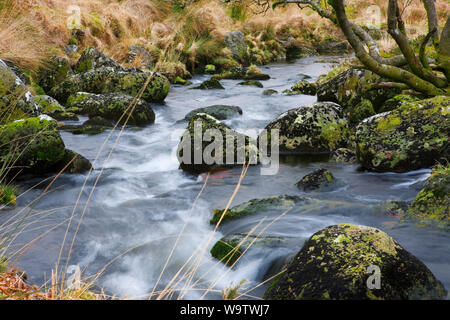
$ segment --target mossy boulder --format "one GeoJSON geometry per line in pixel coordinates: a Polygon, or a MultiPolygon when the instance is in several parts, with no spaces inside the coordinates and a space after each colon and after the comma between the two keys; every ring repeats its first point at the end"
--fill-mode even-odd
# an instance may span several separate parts
{"type": "Polygon", "coordinates": [[[82,73],[94,69],[102,67],[110,67],[117,71],[126,71],[123,67],[115,61],[101,52],[97,48],[89,47],[83,51],[79,59],[73,68],[75,73],[82,73]]]}
{"type": "Polygon", "coordinates": [[[49,96],[45,95],[35,95],[34,98],[41,108],[42,113],[49,115],[57,111],[61,112],[65,111],[64,107],[60,105],[60,103],[55,99],[49,96]]]}
{"type": "Polygon", "coordinates": [[[238,85],[247,86],[254,86],[259,88],[263,88],[264,87],[262,83],[260,81],[254,80],[248,80],[238,83],[238,85]]]}
{"type": "Polygon", "coordinates": [[[58,169],[61,170],[64,168],[66,168],[64,172],[66,173],[77,174],[83,173],[90,170],[92,167],[90,161],[81,155],[71,150],[66,149],[62,160],[58,163],[59,167],[58,169]]]}
{"type": "Polygon", "coordinates": [[[422,99],[419,98],[419,97],[411,95],[403,94],[399,94],[385,101],[381,107],[379,111],[380,113],[385,112],[391,111],[396,109],[405,103],[416,102],[422,99]]]}
{"type": "MultiPolygon", "coordinates": [[[[93,94],[80,92],[70,97],[67,102],[67,106],[70,107],[78,108],[80,113],[89,115],[89,117],[94,117],[99,116],[109,120],[112,120],[124,124],[128,117],[129,111],[126,110],[132,105],[134,98],[128,95],[119,93],[93,94]]],[[[142,126],[153,123],[155,120],[155,115],[152,109],[148,103],[142,99],[138,99],[136,104],[126,124],[142,126]]]]}
{"type": "Polygon", "coordinates": [[[242,166],[244,163],[257,164],[259,156],[255,140],[247,136],[233,130],[215,118],[205,113],[197,113],[190,121],[186,130],[183,135],[179,144],[177,153],[180,164],[180,169],[194,173],[199,173],[209,171],[215,168],[222,167],[242,166]]]}
{"type": "Polygon", "coordinates": [[[361,121],[374,115],[375,115],[375,112],[372,104],[370,100],[365,99],[353,107],[350,108],[350,111],[348,116],[350,124],[357,124],[361,122],[361,121]]]}
{"type": "Polygon", "coordinates": [[[321,168],[317,169],[303,177],[300,181],[295,184],[300,189],[306,192],[317,191],[331,191],[336,189],[339,185],[338,181],[329,170],[321,168]]]}
{"type": "Polygon", "coordinates": [[[440,165],[433,169],[431,176],[428,178],[425,186],[419,193],[408,209],[404,219],[419,221],[419,224],[435,226],[450,231],[450,165],[447,164],[446,166],[440,165]]]}
{"type": "Polygon", "coordinates": [[[233,67],[221,73],[213,75],[212,79],[223,80],[221,79],[240,80],[266,80],[270,79],[270,76],[261,72],[261,70],[255,67],[251,68],[241,67],[233,67]]]}
{"type": "Polygon", "coordinates": [[[198,86],[193,87],[190,89],[204,89],[202,90],[209,89],[225,89],[219,81],[220,80],[214,79],[216,78],[212,78],[203,82],[198,86]]]}
{"type": "Polygon", "coordinates": [[[0,161],[2,166],[12,167],[16,168],[12,171],[19,170],[23,170],[23,172],[42,173],[53,171],[57,165],[63,158],[65,154],[65,146],[63,141],[57,130],[57,121],[44,119],[43,117],[32,117],[7,124],[0,127],[0,161]]]}
{"type": "Polygon", "coordinates": [[[340,106],[331,102],[321,102],[289,110],[279,116],[268,125],[266,126],[267,132],[262,134],[259,138],[262,142],[267,144],[271,151],[271,130],[275,129],[279,129],[279,149],[280,153],[289,154],[319,154],[330,153],[339,148],[345,146],[349,131],[346,118],[343,114],[340,106]]]}
{"type": "Polygon", "coordinates": [[[45,92],[49,92],[52,88],[59,84],[63,81],[69,76],[73,75],[73,71],[68,60],[65,58],[57,56],[53,56],[45,61],[38,71],[37,76],[37,82],[41,88],[42,87],[45,92]]]}
{"type": "Polygon", "coordinates": [[[220,261],[229,266],[233,266],[240,257],[247,251],[254,247],[266,247],[273,248],[283,243],[284,242],[283,238],[267,236],[258,236],[250,234],[238,233],[225,236],[217,242],[215,244],[210,251],[212,257],[220,261]]]}
{"type": "Polygon", "coordinates": [[[98,94],[111,93],[120,93],[135,97],[143,87],[149,77],[151,77],[150,81],[143,92],[141,98],[149,102],[163,102],[168,94],[170,88],[170,84],[167,78],[157,73],[129,71],[117,71],[113,68],[109,67],[100,67],[102,68],[93,69],[86,72],[74,75],[68,78],[55,87],[50,91],[50,95],[54,97],[59,101],[64,104],[70,96],[79,92],[86,92],[98,94]]]}
{"type": "Polygon", "coordinates": [[[395,110],[387,113],[379,114],[364,120],[357,126],[356,137],[356,149],[358,160],[365,168],[376,171],[390,171],[403,172],[431,166],[441,158],[448,159],[450,152],[449,148],[450,118],[450,97],[436,97],[429,99],[407,103],[395,110]]]}
{"type": "Polygon", "coordinates": [[[265,294],[265,299],[284,300],[308,299],[361,300],[442,299],[446,294],[446,290],[423,263],[403,248],[392,238],[382,231],[375,228],[345,224],[327,227],[317,232],[307,240],[298,254],[291,260],[282,276],[275,280],[265,294]],[[378,290],[376,281],[368,278],[376,273],[378,267],[380,271],[380,285],[378,290]],[[375,286],[369,289],[368,283],[375,286]]]}
{"type": "Polygon", "coordinates": [[[78,117],[75,113],[71,112],[67,112],[63,106],[61,106],[57,100],[49,96],[45,95],[34,96],[35,101],[38,103],[41,108],[42,113],[49,115],[52,118],[59,121],[67,120],[74,121],[78,121],[78,117]]]}
{"type": "Polygon", "coordinates": [[[336,162],[356,163],[357,161],[356,152],[350,149],[346,148],[339,148],[333,152],[332,160],[336,162]]]}
{"type": "Polygon", "coordinates": [[[288,90],[283,91],[284,93],[291,94],[301,94],[314,96],[317,92],[317,84],[313,83],[314,82],[309,82],[305,80],[301,80],[293,86],[288,90]]]}
{"type": "Polygon", "coordinates": [[[27,88],[20,78],[0,59],[0,113],[2,115],[0,123],[5,123],[27,117],[40,114],[40,108],[27,88]]]}
{"type": "MultiPolygon", "coordinates": [[[[274,196],[257,199],[253,199],[235,206],[228,209],[221,222],[225,222],[241,218],[246,216],[264,212],[286,210],[295,206],[296,205],[303,205],[307,206],[315,204],[318,200],[311,199],[306,197],[284,195],[280,196],[274,196]]],[[[211,224],[217,224],[225,209],[215,209],[213,218],[210,221],[211,224]]]]}
{"type": "Polygon", "coordinates": [[[241,108],[237,106],[219,105],[213,105],[208,107],[198,108],[193,110],[186,115],[184,119],[189,122],[196,114],[203,113],[210,115],[219,120],[224,120],[228,119],[242,115],[243,112],[241,108]]]}
{"type": "Polygon", "coordinates": [[[353,107],[365,99],[369,100],[372,104],[375,111],[379,110],[385,101],[400,93],[400,90],[395,88],[379,86],[383,79],[370,71],[351,68],[341,73],[335,77],[319,85],[317,92],[318,101],[329,101],[337,103],[346,111],[353,107]]]}

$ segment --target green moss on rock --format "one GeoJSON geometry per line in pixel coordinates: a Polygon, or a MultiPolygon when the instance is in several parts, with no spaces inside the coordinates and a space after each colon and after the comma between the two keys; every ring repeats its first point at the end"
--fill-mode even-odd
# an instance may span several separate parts
{"type": "Polygon", "coordinates": [[[354,107],[351,108],[349,114],[349,120],[351,124],[357,124],[361,122],[361,121],[374,115],[375,115],[375,110],[374,112],[373,106],[370,100],[364,99],[354,107]]]}
{"type": "Polygon", "coordinates": [[[98,94],[113,93],[121,93],[135,97],[146,83],[150,76],[150,81],[143,92],[142,98],[148,102],[162,102],[168,94],[170,88],[170,84],[166,77],[155,73],[151,73],[132,71],[117,71],[113,68],[109,67],[100,67],[102,68],[93,69],[83,73],[77,74],[68,78],[57,86],[52,89],[50,94],[64,104],[68,100],[69,96],[81,92],[86,92],[98,94]]]}
{"type": "Polygon", "coordinates": [[[177,153],[180,164],[180,169],[193,173],[199,173],[209,171],[215,168],[224,167],[240,166],[244,163],[257,164],[259,158],[257,146],[255,140],[233,130],[215,118],[205,113],[198,113],[192,117],[185,132],[184,132],[178,147],[177,153]],[[205,134],[210,134],[211,141],[204,140],[205,134]],[[216,144],[216,138],[218,139],[216,144]]]}
{"type": "Polygon", "coordinates": [[[393,239],[383,231],[370,227],[342,224],[327,227],[316,233],[306,241],[303,247],[287,266],[287,270],[272,286],[271,290],[266,292],[265,298],[269,299],[284,300],[309,299],[357,300],[438,299],[442,299],[446,294],[446,290],[425,265],[402,247],[393,239]],[[377,266],[381,271],[380,289],[369,289],[367,283],[369,276],[374,274],[367,269],[372,265],[377,266]]]}
{"type": "Polygon", "coordinates": [[[267,133],[263,133],[259,138],[261,143],[267,143],[269,151],[271,147],[271,130],[275,129],[279,129],[279,149],[281,153],[288,154],[317,154],[330,153],[339,148],[345,146],[349,135],[349,131],[346,118],[343,114],[339,105],[329,102],[322,102],[289,110],[278,117],[266,126],[267,133]]]}
{"type": "Polygon", "coordinates": [[[431,166],[440,158],[448,159],[449,154],[450,106],[450,97],[436,97],[434,98],[404,104],[396,110],[374,116],[365,120],[358,125],[356,133],[356,148],[358,160],[365,168],[377,171],[391,171],[402,172],[431,166]]]}
{"type": "Polygon", "coordinates": [[[406,219],[419,221],[420,224],[429,225],[434,225],[445,230],[450,231],[450,165],[447,164],[446,166],[440,165],[433,169],[431,176],[427,180],[425,187],[418,194],[407,211],[405,218],[406,219]]]}
{"type": "Polygon", "coordinates": [[[55,166],[63,157],[65,153],[65,148],[64,143],[56,129],[57,125],[56,121],[47,120],[36,117],[17,121],[4,125],[0,127],[0,161],[2,165],[7,167],[12,166],[25,172],[41,173],[54,170],[55,166]]]}
{"type": "MultiPolygon", "coordinates": [[[[284,195],[282,196],[275,196],[258,199],[253,199],[247,202],[235,206],[228,209],[221,222],[226,222],[232,220],[241,218],[249,215],[276,210],[285,210],[293,207],[297,204],[306,205],[306,206],[316,204],[318,201],[305,197],[284,195]]],[[[215,209],[213,218],[210,221],[211,224],[216,224],[222,215],[223,215],[224,209],[215,209]]]]}
{"type": "MultiPolygon", "coordinates": [[[[86,114],[90,117],[94,117],[99,116],[111,120],[124,124],[128,117],[129,111],[126,110],[132,105],[134,98],[128,95],[119,93],[95,94],[78,93],[70,97],[69,97],[67,105],[68,107],[80,109],[79,114],[86,114]]],[[[155,115],[152,109],[148,103],[142,99],[138,99],[128,120],[128,124],[141,126],[153,123],[155,119],[155,115]]]]}
{"type": "Polygon", "coordinates": [[[340,184],[329,170],[321,168],[317,169],[303,177],[300,181],[295,184],[300,189],[306,192],[317,191],[331,191],[336,189],[340,184]]]}
{"type": "Polygon", "coordinates": [[[257,247],[268,246],[273,247],[280,244],[284,242],[282,238],[278,237],[262,236],[250,235],[241,233],[237,233],[226,236],[219,240],[212,248],[210,252],[213,258],[217,259],[229,266],[234,265],[239,258],[248,250],[253,247],[257,247]]]}

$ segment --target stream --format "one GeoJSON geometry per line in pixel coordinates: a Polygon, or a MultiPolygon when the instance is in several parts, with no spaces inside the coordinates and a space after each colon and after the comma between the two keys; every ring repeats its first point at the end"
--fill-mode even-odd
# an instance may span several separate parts
{"type": "MultiPolygon", "coordinates": [[[[16,266],[26,271],[31,282],[42,285],[51,279],[51,270],[55,268],[71,214],[80,194],[80,199],[69,228],[60,261],[60,268],[79,266],[85,275],[93,275],[105,268],[95,283],[108,294],[117,297],[144,299],[153,291],[163,290],[182,266],[189,261],[181,274],[187,275],[180,281],[174,280],[175,288],[172,298],[197,299],[215,299],[221,297],[221,290],[246,280],[239,292],[246,292],[248,300],[263,296],[267,283],[251,290],[273,274],[286,259],[299,251],[306,239],[324,227],[335,224],[348,223],[377,227],[389,234],[407,250],[420,259],[450,292],[450,233],[430,228],[418,227],[410,223],[400,223],[398,218],[385,215],[375,209],[384,200],[413,200],[431,171],[427,169],[404,173],[374,173],[358,170],[358,165],[331,162],[326,159],[312,162],[300,157],[282,157],[277,175],[261,175],[259,166],[250,166],[233,201],[233,206],[251,199],[277,195],[304,195],[329,201],[332,205],[319,208],[295,208],[280,217],[280,212],[267,212],[224,223],[215,234],[209,222],[214,208],[224,208],[232,195],[242,171],[241,167],[213,172],[202,190],[207,175],[192,176],[179,170],[175,150],[187,123],[181,120],[190,110],[217,104],[241,106],[244,115],[223,122],[239,132],[263,128],[285,110],[316,102],[316,97],[301,95],[288,96],[279,94],[306,76],[314,80],[334,65],[320,57],[308,57],[289,63],[277,63],[260,68],[272,78],[263,82],[264,88],[237,85],[238,80],[221,80],[226,90],[191,90],[182,86],[173,86],[163,105],[152,104],[156,117],[155,124],[142,128],[128,127],[115,145],[120,130],[114,131],[104,149],[102,145],[111,131],[91,136],[61,132],[66,147],[82,154],[94,164],[95,169],[86,181],[87,174],[79,175],[62,174],[30,213],[23,208],[41,194],[48,181],[30,190],[18,199],[17,207],[0,212],[0,226],[13,215],[27,216],[13,244],[8,250],[12,253],[36,239],[20,257],[16,266]],[[262,235],[281,237],[285,240],[273,246],[255,246],[244,255],[235,268],[230,269],[211,257],[209,251],[216,241],[227,234],[248,232],[256,226],[255,234],[267,227],[262,235]],[[344,184],[337,191],[305,194],[294,185],[306,174],[319,167],[328,169],[344,184]],[[271,88],[280,92],[271,96],[262,96],[262,90],[271,88]],[[75,233],[76,237],[67,263],[68,251],[75,233]],[[165,271],[161,272],[170,254],[165,271]],[[108,159],[112,146],[115,150],[108,159]],[[102,176],[96,182],[103,166],[102,176]]],[[[22,192],[43,179],[26,180],[21,187],[22,192]]],[[[195,86],[208,79],[208,75],[198,75],[191,80],[195,86]]]]}

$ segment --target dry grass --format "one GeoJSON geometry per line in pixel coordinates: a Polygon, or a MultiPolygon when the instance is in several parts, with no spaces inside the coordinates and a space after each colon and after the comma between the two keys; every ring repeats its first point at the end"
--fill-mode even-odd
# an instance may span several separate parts
{"type": "MultiPolygon", "coordinates": [[[[74,0],[69,3],[80,8],[80,22],[85,33],[81,47],[94,46],[117,59],[126,56],[128,45],[137,44],[147,48],[158,48],[167,52],[170,61],[176,61],[182,56],[198,55],[199,48],[209,39],[214,46],[220,46],[225,33],[231,30],[243,29],[257,45],[266,36],[282,39],[292,36],[302,41],[321,41],[329,39],[343,39],[341,32],[329,21],[321,18],[310,9],[301,10],[293,5],[270,10],[265,15],[256,15],[246,3],[237,8],[215,0],[200,0],[183,9],[175,7],[171,2],[159,0],[74,0]]],[[[64,47],[71,41],[72,33],[68,23],[73,15],[68,9],[68,3],[64,0],[6,0],[0,10],[0,58],[12,61],[27,69],[33,69],[50,53],[58,52],[62,55],[64,47]]],[[[426,32],[425,11],[419,0],[411,0],[403,14],[403,18],[410,27],[408,31],[413,37],[426,32]]],[[[375,3],[380,7],[384,23],[387,2],[379,0],[366,0],[360,1],[352,0],[348,2],[350,18],[359,23],[365,24],[364,14],[367,7],[375,3]]],[[[437,6],[442,22],[450,8],[450,4],[445,0],[437,0],[437,6]]],[[[220,50],[212,53],[210,49],[203,54],[221,55],[220,50]]]]}

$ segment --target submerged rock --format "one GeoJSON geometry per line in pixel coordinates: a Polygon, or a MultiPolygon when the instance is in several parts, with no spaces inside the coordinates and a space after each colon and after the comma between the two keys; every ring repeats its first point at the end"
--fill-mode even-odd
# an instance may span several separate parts
{"type": "Polygon", "coordinates": [[[95,94],[80,92],[72,96],[71,95],[67,101],[67,106],[70,107],[80,109],[79,114],[87,114],[90,118],[98,116],[111,120],[124,124],[128,118],[127,124],[142,126],[153,123],[155,120],[155,115],[152,109],[148,103],[142,99],[138,99],[129,119],[127,109],[133,104],[134,98],[128,95],[119,93],[95,94]]]}
{"type": "Polygon", "coordinates": [[[92,47],[88,47],[90,48],[85,49],[81,55],[81,56],[75,65],[73,69],[75,73],[82,73],[94,69],[102,67],[110,67],[117,71],[126,71],[123,67],[115,61],[101,52],[97,49],[92,47]]]}
{"type": "Polygon", "coordinates": [[[306,192],[315,191],[330,191],[335,189],[338,187],[339,183],[329,170],[325,169],[317,169],[303,177],[300,181],[295,184],[300,189],[306,192]]]}
{"type": "MultiPolygon", "coordinates": [[[[300,204],[305,205],[317,203],[319,201],[309,198],[305,197],[284,195],[282,196],[275,196],[258,199],[253,199],[247,202],[238,205],[228,209],[225,215],[221,221],[224,222],[244,217],[250,215],[273,210],[284,210],[288,209],[292,207],[296,204],[300,204]]],[[[215,224],[218,222],[224,211],[224,209],[215,209],[213,218],[210,221],[211,224],[215,224]]]]}
{"type": "Polygon", "coordinates": [[[278,237],[262,236],[251,235],[241,233],[237,233],[226,236],[221,239],[214,245],[210,251],[212,257],[217,259],[229,266],[233,266],[242,255],[251,247],[259,247],[263,246],[272,248],[283,243],[284,242],[283,238],[278,237]]]}
{"type": "Polygon", "coordinates": [[[206,107],[195,109],[188,113],[184,119],[189,122],[194,116],[200,113],[204,113],[214,117],[219,120],[223,120],[235,117],[243,114],[243,112],[241,108],[237,106],[219,105],[214,105],[206,107]]]}
{"type": "Polygon", "coordinates": [[[77,74],[68,78],[51,90],[50,95],[54,97],[62,103],[65,103],[70,95],[76,94],[78,92],[86,92],[98,94],[111,93],[121,93],[132,96],[137,96],[149,77],[151,77],[150,81],[143,93],[141,98],[149,102],[163,102],[169,91],[170,85],[169,81],[163,76],[156,73],[150,73],[126,71],[117,71],[113,68],[107,67],[100,67],[102,68],[93,69],[83,73],[77,74]]]}
{"type": "Polygon", "coordinates": [[[348,134],[347,120],[343,115],[340,106],[334,103],[328,102],[322,102],[289,110],[279,116],[268,125],[266,126],[267,134],[260,135],[259,140],[266,141],[270,151],[271,142],[270,135],[270,130],[279,129],[279,149],[280,153],[303,154],[313,154],[330,153],[339,148],[345,146],[348,134]]]}
{"type": "Polygon", "coordinates": [[[327,227],[316,233],[306,241],[302,249],[289,263],[285,272],[273,282],[265,294],[265,299],[284,300],[307,299],[360,300],[373,299],[377,300],[418,299],[440,299],[446,296],[446,290],[425,265],[402,247],[393,239],[383,231],[370,227],[342,224],[327,227]],[[377,274],[381,277],[378,287],[376,279],[377,274]]]}
{"type": "Polygon", "coordinates": [[[381,210],[383,214],[392,217],[403,217],[405,214],[409,206],[409,203],[404,201],[390,200],[386,200],[388,201],[384,201],[381,205],[381,210]]]}
{"type": "Polygon", "coordinates": [[[358,125],[356,134],[357,156],[360,163],[367,169],[378,171],[390,171],[403,172],[431,166],[441,158],[448,159],[450,152],[449,136],[450,132],[450,97],[436,97],[430,99],[407,103],[395,110],[387,113],[379,114],[365,120],[358,125]]]}
{"type": "Polygon", "coordinates": [[[369,100],[372,104],[375,111],[379,110],[385,101],[400,93],[400,89],[379,86],[380,82],[383,82],[382,78],[368,70],[354,69],[353,68],[343,72],[326,82],[319,85],[317,92],[318,101],[329,101],[337,103],[346,111],[359,103],[365,99],[369,100]]]}
{"type": "Polygon", "coordinates": [[[20,78],[0,59],[0,112],[3,116],[1,118],[0,123],[4,123],[20,119],[26,117],[40,114],[40,108],[27,88],[20,78]]]}
{"type": "Polygon", "coordinates": [[[225,89],[222,85],[217,79],[212,78],[210,79],[205,81],[200,84],[199,86],[193,87],[190,89],[225,89]]]}
{"type": "Polygon", "coordinates": [[[421,224],[428,225],[435,225],[440,228],[450,231],[450,165],[448,164],[445,166],[440,165],[433,169],[431,176],[428,178],[425,186],[419,193],[408,209],[404,218],[406,219],[419,221],[421,224]]]}
{"type": "Polygon", "coordinates": [[[242,82],[238,83],[238,85],[249,86],[254,86],[259,88],[263,88],[264,87],[262,83],[256,80],[249,80],[242,82]]]}
{"type": "Polygon", "coordinates": [[[277,91],[273,89],[268,89],[264,90],[262,94],[266,96],[272,96],[270,95],[278,94],[278,91],[277,91]]]}
{"type": "Polygon", "coordinates": [[[256,145],[256,141],[249,137],[233,130],[215,118],[204,113],[198,113],[191,119],[187,128],[183,135],[179,144],[177,154],[181,169],[189,172],[196,173],[206,172],[219,167],[241,166],[245,163],[258,164],[258,150],[256,145]],[[206,138],[209,135],[210,140],[206,138]]]}

